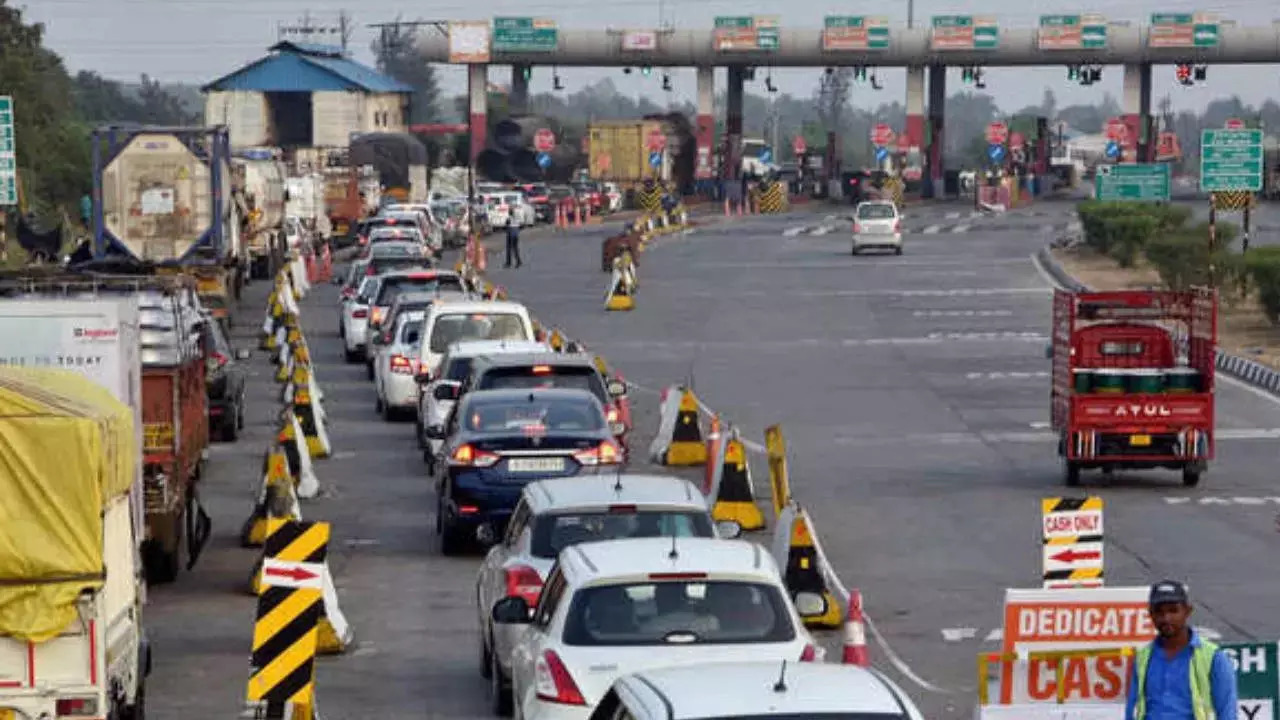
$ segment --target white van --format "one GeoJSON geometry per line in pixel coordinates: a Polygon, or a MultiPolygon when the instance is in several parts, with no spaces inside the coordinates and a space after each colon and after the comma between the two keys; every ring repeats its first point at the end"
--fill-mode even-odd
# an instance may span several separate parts
{"type": "Polygon", "coordinates": [[[532,319],[526,307],[520,303],[505,301],[456,300],[451,298],[441,298],[431,305],[424,320],[418,348],[418,380],[421,385],[437,376],[442,358],[453,343],[473,340],[514,341],[533,341],[535,337],[532,319]]]}

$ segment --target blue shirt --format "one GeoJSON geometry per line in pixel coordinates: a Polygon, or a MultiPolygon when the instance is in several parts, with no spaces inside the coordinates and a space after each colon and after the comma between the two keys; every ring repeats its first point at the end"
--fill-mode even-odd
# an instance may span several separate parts
{"type": "MultiPolygon", "coordinates": [[[[1171,658],[1167,658],[1158,638],[1154,641],[1145,680],[1146,720],[1194,720],[1190,680],[1190,666],[1193,648],[1201,645],[1200,637],[1192,630],[1189,644],[1171,658]]],[[[1238,713],[1235,669],[1228,655],[1220,651],[1215,654],[1211,668],[1210,681],[1211,702],[1218,720],[1235,720],[1238,713]]],[[[1129,685],[1125,719],[1134,720],[1137,688],[1137,663],[1135,662],[1129,685]]]]}

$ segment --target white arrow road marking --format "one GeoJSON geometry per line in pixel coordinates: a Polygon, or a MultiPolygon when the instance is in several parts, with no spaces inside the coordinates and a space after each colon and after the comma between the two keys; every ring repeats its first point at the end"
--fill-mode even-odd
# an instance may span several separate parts
{"type": "Polygon", "coordinates": [[[946,628],[941,630],[944,640],[948,642],[956,642],[974,638],[977,632],[977,628],[946,628]]]}
{"type": "Polygon", "coordinates": [[[1013,315],[1013,312],[1009,310],[917,310],[913,312],[913,316],[918,317],[1009,317],[1013,315]]]}

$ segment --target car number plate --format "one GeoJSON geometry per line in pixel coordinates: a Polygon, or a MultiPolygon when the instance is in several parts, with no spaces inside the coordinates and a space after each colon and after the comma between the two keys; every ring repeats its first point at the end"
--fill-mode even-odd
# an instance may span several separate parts
{"type": "Polygon", "coordinates": [[[556,458],[512,458],[508,460],[508,469],[512,472],[563,472],[565,465],[564,458],[554,457],[556,458]]]}
{"type": "Polygon", "coordinates": [[[1152,443],[1151,435],[1141,434],[1139,435],[1130,435],[1130,445],[1136,447],[1149,447],[1152,443]]]}

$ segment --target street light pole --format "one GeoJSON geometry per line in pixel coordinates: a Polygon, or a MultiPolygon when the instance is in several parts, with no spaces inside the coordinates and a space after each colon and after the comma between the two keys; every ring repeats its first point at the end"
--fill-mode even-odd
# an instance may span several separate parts
{"type": "Polygon", "coordinates": [[[914,0],[908,0],[907,7],[907,28],[909,29],[913,28],[914,20],[914,0]]]}

